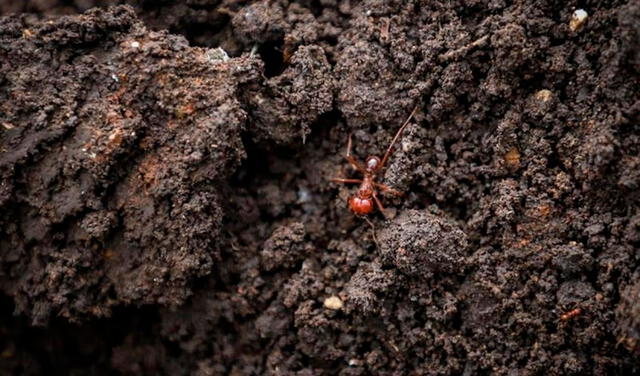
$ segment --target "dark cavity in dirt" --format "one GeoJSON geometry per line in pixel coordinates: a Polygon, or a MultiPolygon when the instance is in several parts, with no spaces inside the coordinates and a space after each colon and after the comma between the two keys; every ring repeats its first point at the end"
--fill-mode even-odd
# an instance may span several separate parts
{"type": "Polygon", "coordinates": [[[0,233],[0,374],[297,374],[301,375],[436,374],[573,375],[638,374],[640,347],[640,194],[640,4],[636,1],[583,2],[425,1],[130,1],[49,1],[0,2],[0,233]],[[380,181],[405,193],[403,197],[381,197],[387,209],[364,220],[349,213],[346,203],[357,187],[329,183],[330,177],[357,177],[344,158],[349,133],[353,137],[355,157],[380,156],[415,105],[419,110],[401,137],[380,181]]]}

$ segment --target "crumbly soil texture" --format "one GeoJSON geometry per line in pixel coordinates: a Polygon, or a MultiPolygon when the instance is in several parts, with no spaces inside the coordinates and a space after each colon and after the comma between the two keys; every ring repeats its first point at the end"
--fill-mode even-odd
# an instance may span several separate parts
{"type": "Polygon", "coordinates": [[[451,0],[367,1],[304,0],[236,1],[232,0],[146,1],[0,1],[0,375],[74,374],[83,375],[640,375],[640,1],[451,0]],[[378,181],[403,192],[401,197],[378,192],[386,211],[359,218],[346,205],[358,186],[333,183],[331,177],[357,178],[361,176],[344,158],[350,134],[356,159],[383,154],[396,132],[414,108],[415,112],[378,181]]]}

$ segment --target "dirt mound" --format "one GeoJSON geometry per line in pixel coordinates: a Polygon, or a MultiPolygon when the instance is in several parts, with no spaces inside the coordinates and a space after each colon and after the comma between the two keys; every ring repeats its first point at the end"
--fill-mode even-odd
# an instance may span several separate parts
{"type": "Polygon", "coordinates": [[[209,50],[189,48],[184,38],[146,31],[127,7],[109,11],[95,11],[74,19],[66,19],[29,28],[17,18],[5,19],[2,32],[4,49],[2,123],[4,127],[0,165],[3,181],[2,209],[4,286],[15,297],[18,311],[28,312],[36,323],[43,323],[51,313],[74,320],[83,315],[106,316],[114,304],[152,304],[181,305],[191,292],[192,278],[208,274],[217,255],[216,240],[220,232],[222,215],[216,183],[228,177],[245,153],[239,136],[247,117],[236,98],[240,84],[234,75],[243,75],[243,83],[257,78],[260,65],[255,59],[241,58],[225,61],[212,60],[209,50]]]}

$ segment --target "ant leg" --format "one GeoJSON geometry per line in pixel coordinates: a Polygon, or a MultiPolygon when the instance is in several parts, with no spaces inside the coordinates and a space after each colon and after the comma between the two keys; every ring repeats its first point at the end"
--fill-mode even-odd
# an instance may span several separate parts
{"type": "Polygon", "coordinates": [[[363,173],[367,172],[366,171],[365,167],[358,162],[351,154],[352,144],[352,134],[349,134],[347,148],[347,152],[345,158],[349,161],[351,165],[359,171],[363,173]]]}
{"type": "Polygon", "coordinates": [[[375,193],[374,192],[373,197],[375,202],[378,208],[384,217],[387,218],[386,214],[385,213],[385,209],[384,207],[375,193]]]}
{"type": "Polygon", "coordinates": [[[404,193],[395,189],[392,188],[384,184],[378,183],[374,183],[375,186],[381,189],[383,193],[388,193],[399,197],[404,195],[404,193]]]}
{"type": "Polygon", "coordinates": [[[376,236],[375,226],[372,221],[367,218],[368,217],[363,217],[364,220],[371,226],[373,239],[377,249],[380,249],[379,243],[376,236]]]}
{"type": "Polygon", "coordinates": [[[348,184],[351,183],[358,184],[362,183],[362,180],[358,179],[354,179],[338,178],[331,178],[330,181],[340,183],[344,183],[348,184]]]}

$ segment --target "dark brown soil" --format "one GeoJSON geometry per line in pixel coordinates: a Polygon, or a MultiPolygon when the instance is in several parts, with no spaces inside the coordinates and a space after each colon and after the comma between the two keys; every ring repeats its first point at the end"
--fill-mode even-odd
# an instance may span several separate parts
{"type": "Polygon", "coordinates": [[[273,375],[464,374],[537,375],[640,374],[640,1],[625,1],[388,1],[131,1],[130,6],[106,7],[123,1],[0,1],[0,99],[0,375],[62,374],[273,375]],[[415,106],[419,109],[397,146],[381,181],[406,193],[403,197],[383,197],[387,218],[376,212],[368,221],[350,214],[346,202],[356,188],[327,182],[333,176],[357,176],[344,159],[348,134],[352,134],[357,158],[383,154],[396,131],[415,106]],[[569,27],[573,12],[580,7],[588,12],[587,22],[578,29],[569,27]]]}

